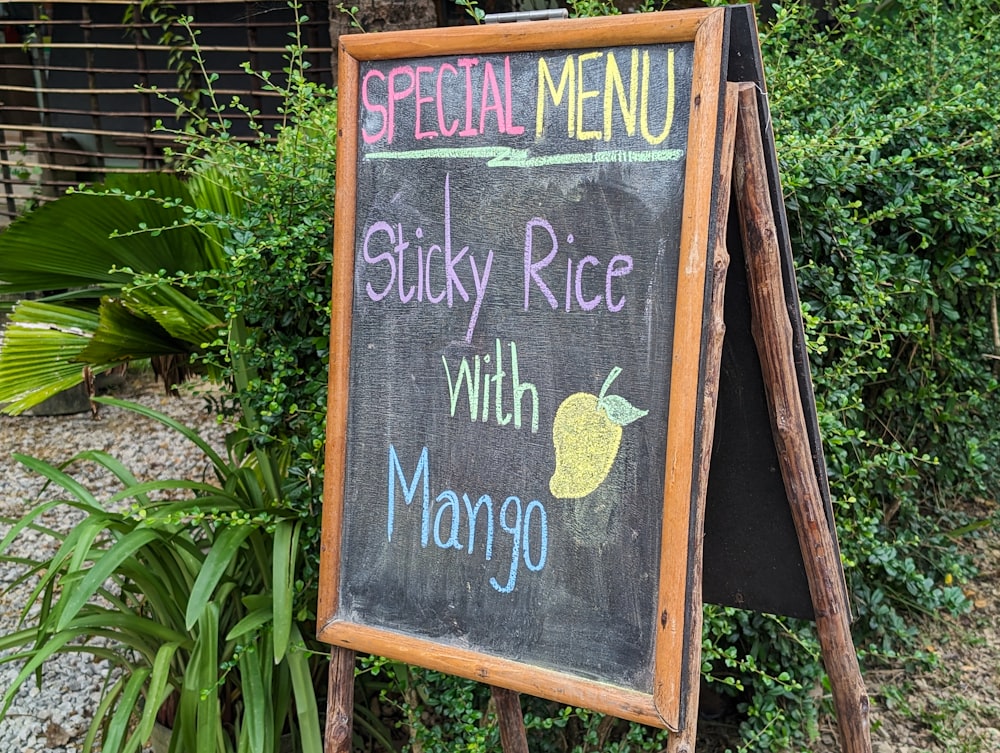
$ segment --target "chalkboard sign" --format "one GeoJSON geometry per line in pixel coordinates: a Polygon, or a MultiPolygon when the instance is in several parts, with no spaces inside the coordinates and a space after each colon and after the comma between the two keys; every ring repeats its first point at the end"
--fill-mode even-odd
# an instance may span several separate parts
{"type": "Polygon", "coordinates": [[[319,636],[328,643],[377,654],[674,730],[682,723],[685,641],[701,641],[687,633],[692,505],[697,501],[701,427],[703,349],[719,153],[723,19],[721,9],[596,19],[356,36],[341,38],[334,303],[319,636]]]}

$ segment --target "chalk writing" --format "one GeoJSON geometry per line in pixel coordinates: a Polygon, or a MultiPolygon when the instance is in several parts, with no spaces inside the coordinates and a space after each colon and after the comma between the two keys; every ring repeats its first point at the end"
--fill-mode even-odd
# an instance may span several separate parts
{"type": "Polygon", "coordinates": [[[661,73],[662,77],[652,88],[658,99],[665,91],[666,103],[663,126],[659,133],[654,133],[649,125],[651,94],[650,81],[654,64],[648,51],[642,51],[641,77],[639,71],[640,50],[632,48],[629,55],[627,92],[616,53],[596,51],[566,56],[557,84],[552,74],[548,60],[544,57],[538,59],[536,118],[536,137],[542,135],[546,125],[545,116],[547,103],[563,107],[568,138],[579,140],[611,140],[615,125],[619,120],[628,136],[635,136],[637,120],[642,138],[650,145],[658,145],[668,137],[673,122],[675,94],[674,49],[666,49],[661,73]],[[591,69],[598,69],[604,65],[603,88],[587,88],[587,81],[592,80],[591,69]]]}
{"type": "MultiPolygon", "coordinates": [[[[559,251],[559,242],[555,231],[550,223],[543,218],[537,217],[528,221],[525,232],[524,259],[524,309],[529,310],[531,289],[535,287],[544,297],[552,309],[558,309],[560,305],[550,287],[564,283],[563,303],[566,311],[570,312],[574,304],[585,311],[592,311],[603,303],[610,312],[620,311],[625,305],[625,296],[613,297],[613,284],[616,279],[627,275],[633,270],[633,258],[629,255],[616,254],[604,265],[603,286],[598,285],[605,295],[597,293],[588,298],[584,290],[584,281],[590,267],[600,267],[603,263],[596,257],[588,254],[574,264],[572,257],[566,256],[565,278],[559,270],[560,279],[559,283],[547,279],[542,276],[554,262],[559,251]],[[536,262],[535,249],[535,228],[540,229],[547,238],[548,254],[536,262]]],[[[574,235],[568,234],[566,238],[567,245],[574,244],[574,235]]]]}
{"type": "Polygon", "coordinates": [[[401,222],[393,224],[385,220],[375,221],[365,232],[361,254],[367,264],[365,291],[370,300],[378,302],[394,294],[402,304],[413,300],[435,304],[445,303],[450,309],[456,304],[456,296],[466,303],[471,302],[469,288],[474,292],[475,297],[465,338],[466,342],[471,341],[486,290],[494,258],[493,250],[489,250],[481,269],[468,244],[456,252],[452,240],[450,174],[444,178],[443,239],[424,248],[421,242],[425,236],[423,226],[412,230],[414,249],[401,222]],[[436,292],[432,288],[431,267],[436,263],[443,266],[445,281],[443,288],[436,292]],[[382,287],[378,288],[372,283],[371,277],[382,276],[382,287]]]}
{"type": "Polygon", "coordinates": [[[684,151],[680,149],[661,149],[649,151],[634,151],[615,149],[585,153],[532,154],[528,149],[519,149],[503,146],[485,147],[448,147],[412,150],[377,152],[367,154],[364,158],[372,160],[443,159],[467,159],[484,160],[487,167],[523,168],[562,165],[586,165],[626,163],[676,162],[684,158],[684,151]]]}
{"type": "Polygon", "coordinates": [[[538,391],[534,384],[521,381],[516,343],[509,342],[509,375],[504,367],[504,350],[500,339],[495,339],[495,360],[488,354],[474,356],[471,363],[466,357],[462,358],[453,379],[448,359],[442,355],[442,361],[448,382],[450,413],[455,418],[459,400],[464,389],[468,402],[470,421],[487,423],[490,416],[491,388],[495,422],[501,426],[507,426],[513,420],[514,428],[522,428],[523,397],[527,394],[530,399],[531,409],[530,429],[532,433],[537,433],[539,417],[538,402],[538,391]],[[509,376],[510,382],[510,410],[506,411],[507,403],[504,396],[504,386],[509,376]]]}
{"type": "MultiPolygon", "coordinates": [[[[564,131],[569,140],[610,142],[617,137],[637,140],[644,148],[661,145],[670,135],[675,121],[677,85],[674,47],[650,48],[626,47],[538,57],[533,70],[516,69],[510,55],[494,59],[465,56],[402,63],[387,70],[375,66],[364,73],[360,83],[362,138],[366,145],[391,147],[401,141],[410,143],[434,140],[463,141],[480,136],[517,138],[527,133],[520,117],[530,122],[533,107],[535,141],[556,129],[564,131]],[[523,101],[533,90],[534,102],[523,101]]],[[[532,155],[515,148],[514,159],[553,159],[555,155],[532,155]]],[[[631,159],[644,151],[613,150],[631,159]]],[[[368,155],[390,156],[392,149],[368,155]]],[[[576,154],[581,161],[589,155],[576,154]]]]}
{"type": "Polygon", "coordinates": [[[397,108],[404,102],[413,109],[413,137],[418,140],[435,138],[439,136],[462,138],[481,135],[493,129],[498,133],[516,135],[524,133],[524,127],[513,122],[510,56],[504,58],[501,81],[492,62],[473,57],[459,57],[454,63],[444,62],[433,65],[417,65],[405,64],[395,67],[386,74],[375,68],[367,72],[361,81],[361,95],[364,109],[378,116],[377,130],[362,130],[364,143],[372,144],[383,140],[392,145],[400,121],[396,118],[397,108]],[[456,90],[463,104],[460,112],[446,112],[448,89],[456,90]]]}
{"type": "Polygon", "coordinates": [[[420,546],[426,549],[432,543],[437,549],[459,551],[471,555],[475,553],[475,541],[481,513],[484,529],[483,557],[487,561],[492,561],[496,525],[509,536],[509,565],[503,585],[495,576],[489,578],[490,586],[500,593],[511,593],[515,588],[521,562],[531,572],[539,572],[545,567],[548,549],[548,518],[544,505],[537,500],[532,500],[525,505],[517,495],[508,495],[498,510],[491,495],[481,494],[474,504],[468,493],[459,494],[452,490],[444,490],[431,500],[431,475],[428,448],[423,447],[412,476],[408,479],[394,445],[390,443],[388,453],[387,496],[387,540],[392,541],[395,523],[397,480],[401,488],[404,503],[408,508],[417,497],[419,486],[421,525],[420,546]]]}

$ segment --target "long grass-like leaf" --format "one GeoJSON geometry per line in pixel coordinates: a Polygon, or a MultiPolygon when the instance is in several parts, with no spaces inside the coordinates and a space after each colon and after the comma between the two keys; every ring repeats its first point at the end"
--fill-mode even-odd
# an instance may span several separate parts
{"type": "Polygon", "coordinates": [[[194,430],[167,415],[149,408],[140,404],[108,397],[96,397],[95,402],[111,405],[126,409],[153,419],[170,429],[180,434],[197,446],[210,460],[222,477],[226,476],[231,470],[230,466],[221,458],[211,445],[194,430]]]}
{"type": "Polygon", "coordinates": [[[138,529],[123,537],[104,553],[86,573],[85,577],[60,602],[60,613],[56,629],[62,630],[76,615],[85,603],[91,599],[103,583],[122,562],[159,536],[158,532],[147,529],[138,529]]]}
{"type": "Polygon", "coordinates": [[[220,579],[233,564],[234,557],[247,537],[253,530],[250,524],[240,526],[230,525],[223,527],[207,556],[192,589],[188,602],[185,618],[186,625],[189,630],[199,621],[220,579]]]}
{"type": "MultiPolygon", "coordinates": [[[[104,451],[98,450],[85,450],[76,454],[66,463],[61,466],[63,470],[79,461],[88,461],[98,464],[110,472],[127,488],[132,488],[139,484],[138,480],[129,468],[116,457],[104,451]]],[[[135,495],[141,503],[148,504],[149,500],[142,495],[135,495]]]]}
{"type": "Polygon", "coordinates": [[[77,526],[65,537],[56,553],[48,560],[40,563],[43,573],[31,593],[25,601],[21,619],[25,619],[32,609],[38,605],[41,598],[41,607],[35,621],[41,629],[53,631],[57,629],[49,622],[50,612],[49,607],[57,582],[62,589],[72,586],[79,577],[72,575],[85,561],[93,543],[103,530],[103,526],[89,518],[77,526]]]}
{"type": "Polygon", "coordinates": [[[94,495],[86,487],[71,476],[50,463],[33,457],[18,453],[14,453],[11,457],[26,468],[39,474],[61,487],[91,510],[103,511],[103,507],[94,495]]]}
{"type": "Polygon", "coordinates": [[[0,541],[0,558],[4,552],[21,533],[25,529],[40,531],[48,531],[35,524],[36,519],[54,508],[63,504],[62,500],[53,500],[33,507],[23,517],[16,519],[0,518],[0,522],[10,525],[10,529],[0,541]]]}
{"type": "MultiPolygon", "coordinates": [[[[155,620],[137,614],[117,612],[99,607],[96,613],[77,617],[71,622],[68,629],[93,629],[98,628],[113,629],[119,632],[120,636],[119,640],[126,643],[131,648],[137,648],[138,644],[134,639],[139,638],[158,646],[167,643],[173,643],[190,647],[191,643],[189,637],[155,620]]],[[[142,651],[151,659],[157,653],[142,651]]]]}
{"type": "Polygon", "coordinates": [[[240,677],[244,704],[242,724],[248,730],[247,737],[251,753],[265,753],[265,730],[274,726],[272,703],[268,688],[264,681],[262,669],[262,659],[256,643],[244,649],[239,658],[240,677]]]}
{"type": "Polygon", "coordinates": [[[101,700],[94,712],[94,716],[82,746],[82,750],[91,751],[98,749],[95,745],[97,739],[101,732],[107,729],[109,716],[124,688],[126,677],[122,676],[112,683],[108,683],[102,693],[101,700]]]}
{"type": "Polygon", "coordinates": [[[157,714],[164,701],[175,690],[170,683],[170,666],[182,644],[175,642],[168,642],[160,646],[153,662],[146,691],[146,703],[134,735],[138,741],[145,742],[149,740],[157,720],[157,714]]]}
{"type": "MultiPolygon", "coordinates": [[[[195,507],[229,509],[241,509],[240,501],[222,493],[217,486],[204,482],[182,479],[164,479],[137,483],[127,487],[108,498],[107,503],[110,507],[121,501],[145,496],[152,492],[165,491],[187,491],[192,493],[192,497],[183,501],[189,510],[195,507]],[[192,498],[197,494],[197,502],[192,498]]],[[[169,504],[177,500],[163,500],[142,505],[147,511],[154,510],[161,513],[160,506],[169,504]]]]}
{"type": "MultiPolygon", "coordinates": [[[[287,653],[286,658],[291,676],[294,694],[302,753],[323,753],[323,742],[321,738],[319,716],[315,692],[310,671],[307,651],[293,649],[287,653]]],[[[304,642],[298,628],[293,626],[292,637],[295,647],[304,646],[304,642]]]]}
{"type": "Polygon", "coordinates": [[[272,607],[269,605],[265,608],[259,609],[251,612],[241,619],[225,636],[226,640],[234,640],[244,636],[271,622],[273,615],[272,607]]]}
{"type": "Polygon", "coordinates": [[[125,745],[126,736],[131,726],[133,714],[145,683],[151,670],[143,666],[133,671],[127,681],[116,709],[110,720],[102,745],[102,753],[127,753],[129,746],[125,745]]]}
{"type": "Polygon", "coordinates": [[[177,712],[175,716],[170,749],[171,753],[175,751],[179,753],[198,750],[196,734],[198,723],[197,714],[201,691],[200,683],[201,675],[195,670],[201,661],[200,654],[200,646],[196,645],[183,678],[178,700],[177,712]]]}
{"type": "Polygon", "coordinates": [[[286,654],[292,629],[296,549],[300,527],[293,521],[283,520],[276,524],[274,534],[272,566],[273,609],[274,625],[274,661],[278,664],[286,654]]]}
{"type": "Polygon", "coordinates": [[[211,603],[206,606],[199,622],[199,632],[189,670],[198,680],[200,697],[198,702],[196,738],[198,751],[209,751],[213,750],[221,725],[219,702],[219,695],[217,691],[218,665],[218,624],[219,611],[217,605],[211,603]]]}
{"type": "MultiPolygon", "coordinates": [[[[270,671],[269,682],[274,698],[273,714],[275,721],[275,726],[280,730],[287,727],[295,726],[289,718],[294,694],[292,680],[288,661],[276,666],[269,662],[264,662],[261,667],[270,671]]],[[[264,656],[274,652],[269,644],[271,637],[268,633],[262,633],[260,638],[261,652],[264,656]]],[[[273,738],[269,743],[269,750],[275,750],[273,738]]]]}
{"type": "Polygon", "coordinates": [[[12,656],[3,653],[13,649],[33,643],[36,639],[38,635],[38,631],[36,627],[31,627],[7,633],[6,635],[0,635],[0,664],[7,663],[15,660],[12,656]]]}

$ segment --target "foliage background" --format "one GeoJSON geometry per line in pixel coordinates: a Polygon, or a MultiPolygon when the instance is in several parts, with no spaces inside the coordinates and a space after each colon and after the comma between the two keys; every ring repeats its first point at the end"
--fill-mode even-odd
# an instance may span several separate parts
{"type": "MultiPolygon", "coordinates": [[[[911,626],[914,615],[956,613],[968,607],[960,585],[973,567],[957,553],[956,536],[973,535],[990,521],[970,521],[962,513],[965,500],[996,493],[1000,444],[996,321],[998,196],[996,134],[1000,104],[995,96],[1000,32],[991,2],[898,1],[879,5],[849,2],[819,14],[806,2],[774,7],[775,19],[761,31],[775,133],[844,563],[856,615],[855,636],[864,664],[932,665],[936,660],[911,626]]],[[[226,292],[229,315],[246,316],[246,337],[234,344],[259,372],[241,396],[265,420],[256,441],[287,446],[290,474],[303,480],[297,502],[303,514],[315,512],[325,390],[329,228],[334,163],[328,105],[305,98],[291,115],[295,128],[267,158],[226,148],[216,159],[251,160],[254,200],[226,292]]],[[[705,606],[704,671],[709,684],[731,700],[741,750],[808,750],[830,701],[813,626],[769,615],[705,606]]],[[[403,736],[413,751],[496,750],[499,739],[486,690],[472,683],[370,658],[359,669],[359,712],[382,738],[403,736]]],[[[536,751],[657,750],[664,744],[664,733],[533,699],[526,714],[531,746],[536,751]]],[[[609,2],[570,2],[575,15],[615,13],[609,2]]],[[[305,579],[301,604],[308,610],[313,590],[305,579]]]]}

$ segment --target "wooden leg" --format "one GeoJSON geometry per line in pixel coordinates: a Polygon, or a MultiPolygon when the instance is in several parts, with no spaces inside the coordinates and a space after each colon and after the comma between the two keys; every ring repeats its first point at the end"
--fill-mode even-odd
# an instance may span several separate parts
{"type": "Polygon", "coordinates": [[[328,701],[324,737],[324,753],[351,753],[353,730],[354,680],[355,651],[335,646],[331,650],[328,686],[328,701]]]}
{"type": "Polygon", "coordinates": [[[526,734],[520,702],[519,694],[513,691],[495,686],[491,686],[492,695],[496,706],[502,746],[504,753],[528,753],[526,734]]]}
{"type": "Polygon", "coordinates": [[[755,89],[745,89],[740,94],[734,174],[750,285],[753,336],[760,356],[776,448],[807,575],[824,662],[831,683],[843,753],[871,753],[869,703],[850,633],[849,611],[840,582],[837,549],[829,527],[810,448],[795,366],[791,326],[785,300],[778,243],[767,179],[755,89]]]}

